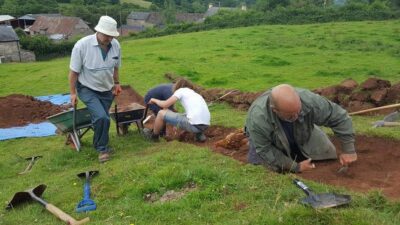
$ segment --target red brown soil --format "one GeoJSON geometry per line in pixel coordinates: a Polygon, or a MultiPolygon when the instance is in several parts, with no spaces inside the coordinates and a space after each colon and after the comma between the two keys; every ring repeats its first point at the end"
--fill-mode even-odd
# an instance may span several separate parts
{"type": "MultiPolygon", "coordinates": [[[[299,176],[308,179],[327,184],[346,187],[354,191],[367,192],[374,189],[379,190],[387,197],[394,200],[400,200],[400,141],[396,141],[377,137],[360,136],[356,136],[356,147],[358,155],[358,161],[351,165],[346,173],[338,173],[337,171],[341,166],[338,160],[316,161],[316,168],[317,169],[299,174],[299,176]]],[[[247,155],[248,149],[247,138],[245,138],[241,130],[215,126],[211,126],[205,133],[208,139],[205,143],[195,143],[193,134],[181,131],[175,131],[171,128],[167,128],[167,140],[176,140],[193,144],[200,146],[207,146],[213,151],[233,158],[243,163],[247,163],[247,155]]],[[[340,144],[336,138],[331,138],[337,149],[340,149],[340,144]]]]}
{"type": "Polygon", "coordinates": [[[0,104],[1,108],[0,113],[0,128],[6,128],[26,125],[30,123],[39,123],[46,120],[47,117],[61,112],[67,109],[67,106],[62,106],[54,105],[50,102],[46,101],[40,101],[31,96],[29,96],[18,94],[14,94],[4,97],[0,97],[0,104]]]}
{"type": "Polygon", "coordinates": [[[144,106],[144,98],[137,92],[133,89],[132,89],[130,85],[122,85],[121,88],[122,88],[122,92],[117,96],[115,97],[115,101],[118,106],[123,106],[127,105],[131,103],[137,103],[144,106]]]}

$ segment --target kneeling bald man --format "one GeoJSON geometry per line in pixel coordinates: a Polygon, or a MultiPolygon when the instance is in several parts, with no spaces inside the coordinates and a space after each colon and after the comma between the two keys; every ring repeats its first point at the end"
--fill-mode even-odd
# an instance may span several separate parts
{"type": "Polygon", "coordinates": [[[357,160],[357,156],[354,144],[354,133],[351,119],[343,108],[327,99],[308,90],[293,87],[287,84],[281,84],[264,93],[255,100],[248,111],[245,130],[249,140],[249,145],[248,162],[255,164],[262,164],[275,171],[280,172],[301,172],[314,169],[315,165],[311,160],[337,159],[336,149],[327,136],[318,126],[330,127],[341,142],[342,152],[339,157],[340,162],[343,166],[347,166],[357,160]]]}

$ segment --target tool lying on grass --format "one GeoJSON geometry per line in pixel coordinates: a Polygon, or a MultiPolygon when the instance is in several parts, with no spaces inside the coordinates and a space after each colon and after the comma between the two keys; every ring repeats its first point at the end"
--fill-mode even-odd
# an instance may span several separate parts
{"type": "Polygon", "coordinates": [[[303,190],[307,195],[307,197],[302,199],[301,201],[304,205],[305,204],[309,205],[315,209],[321,209],[335,207],[343,205],[349,204],[351,200],[351,196],[349,195],[342,195],[330,193],[325,193],[317,194],[313,193],[311,189],[307,187],[304,183],[297,179],[294,179],[293,182],[296,186],[303,190]]]}
{"type": "Polygon", "coordinates": [[[36,156],[34,156],[26,158],[24,159],[26,160],[30,160],[29,164],[27,166],[24,171],[23,171],[17,174],[21,175],[25,174],[31,171],[32,167],[37,159],[42,158],[42,156],[40,155],[36,156]]]}
{"type": "Polygon", "coordinates": [[[396,121],[400,121],[400,115],[399,111],[395,111],[395,112],[388,114],[390,115],[385,116],[383,120],[378,121],[374,123],[373,127],[375,128],[380,127],[387,127],[400,126],[400,122],[396,122],[396,121]]]}
{"type": "Polygon", "coordinates": [[[41,197],[46,188],[46,185],[42,184],[32,189],[27,190],[23,192],[18,192],[14,195],[13,199],[9,202],[6,208],[7,209],[12,209],[21,204],[33,200],[37,201],[43,205],[50,212],[54,215],[68,224],[72,225],[76,225],[83,224],[89,221],[89,218],[87,217],[79,221],[78,221],[55,206],[43,200],[41,197]]]}
{"type": "Polygon", "coordinates": [[[212,101],[208,104],[208,107],[212,106],[214,103],[224,98],[229,95],[239,91],[240,90],[232,90],[230,91],[218,98],[212,101]]]}
{"type": "Polygon", "coordinates": [[[83,200],[79,202],[76,208],[76,211],[79,212],[84,212],[96,210],[96,206],[95,202],[91,199],[90,198],[90,181],[92,177],[97,175],[100,172],[98,171],[85,171],[87,172],[79,173],[77,176],[80,178],[85,178],[84,189],[84,195],[83,200]]]}

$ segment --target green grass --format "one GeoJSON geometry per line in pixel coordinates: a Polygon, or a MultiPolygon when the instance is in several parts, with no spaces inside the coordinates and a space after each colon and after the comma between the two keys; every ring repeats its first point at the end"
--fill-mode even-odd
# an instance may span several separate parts
{"type": "MultiPolygon", "coordinates": [[[[117,150],[112,160],[104,164],[97,163],[97,154],[91,147],[92,132],[83,138],[83,150],[77,153],[64,146],[64,136],[16,139],[0,142],[0,202],[5,203],[11,199],[14,193],[43,183],[49,186],[42,197],[76,218],[90,217],[93,224],[325,224],[397,224],[400,219],[400,203],[388,201],[378,192],[363,194],[314,182],[307,181],[310,187],[318,192],[332,191],[351,194],[354,200],[349,207],[316,211],[301,205],[296,201],[305,195],[290,182],[294,174],[279,175],[251,165],[243,165],[228,157],[212,153],[209,149],[176,142],[147,143],[131,127],[129,136],[117,137],[113,124],[111,128],[111,145],[117,150]],[[86,214],[75,213],[76,204],[81,200],[83,182],[76,177],[77,173],[94,169],[100,170],[100,175],[92,180],[92,197],[98,205],[98,210],[86,214]],[[156,193],[160,196],[169,190],[179,191],[193,181],[197,187],[179,200],[162,204],[158,202],[150,203],[144,200],[145,194],[156,193]],[[15,175],[24,169],[27,162],[20,157],[43,155],[30,174],[21,176],[15,175]]],[[[165,82],[164,73],[171,72],[188,77],[197,83],[206,87],[218,87],[248,91],[261,91],[283,82],[307,88],[313,88],[334,85],[347,78],[352,78],[360,82],[372,75],[395,82],[399,81],[400,69],[399,20],[393,21],[338,23],[290,26],[262,26],[202,32],[122,42],[123,58],[121,73],[121,82],[130,85],[143,94],[152,86],[165,82]]],[[[18,93],[36,96],[68,92],[68,75],[69,57],[44,62],[0,64],[0,96],[18,93]]],[[[11,211],[0,211],[0,224],[62,224],[35,202],[11,211]]],[[[238,111],[225,104],[215,104],[210,109],[212,116],[212,124],[234,127],[242,127],[247,113],[238,111]]],[[[381,118],[353,116],[356,133],[400,139],[399,128],[386,128],[372,129],[370,123],[381,118]]]]}
{"type": "Polygon", "coordinates": [[[137,5],[143,8],[148,8],[150,7],[152,3],[148,1],[140,0],[122,0],[121,3],[129,3],[137,5]]]}

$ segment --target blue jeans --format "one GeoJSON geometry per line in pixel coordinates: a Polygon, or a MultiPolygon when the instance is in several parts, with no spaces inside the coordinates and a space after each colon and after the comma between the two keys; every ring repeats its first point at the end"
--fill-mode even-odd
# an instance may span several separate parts
{"type": "Polygon", "coordinates": [[[101,92],[95,91],[77,82],[77,87],[78,95],[80,99],[87,107],[89,109],[94,130],[93,145],[96,150],[100,152],[104,152],[108,151],[109,133],[110,122],[109,109],[113,101],[113,97],[112,91],[101,92]]]}
{"type": "Polygon", "coordinates": [[[198,126],[190,124],[188,118],[183,114],[176,113],[169,110],[165,113],[164,120],[167,123],[184,130],[194,133],[201,133],[209,127],[206,125],[201,125],[202,129],[201,130],[198,126]]]}

